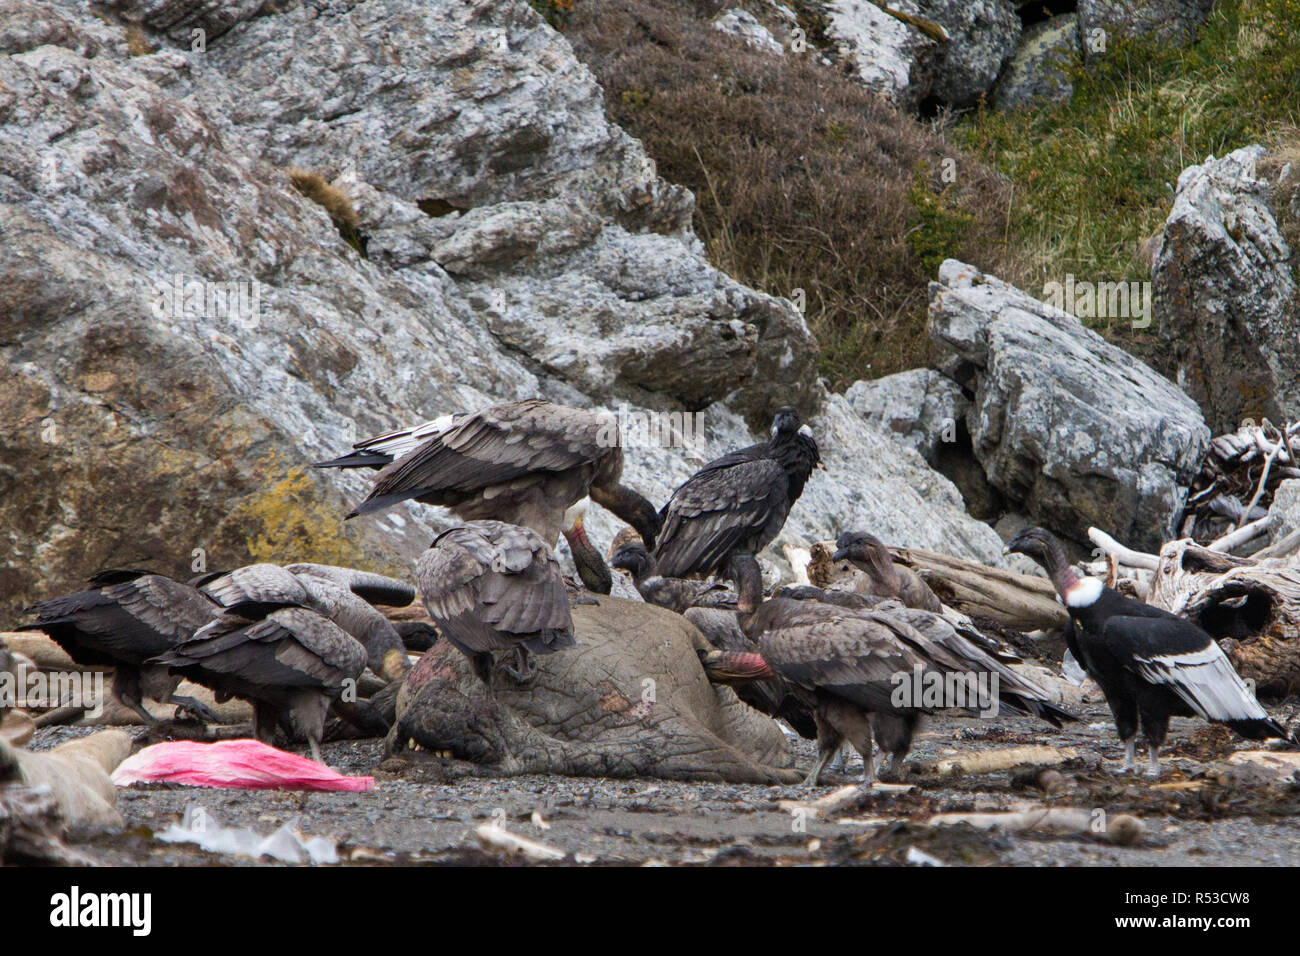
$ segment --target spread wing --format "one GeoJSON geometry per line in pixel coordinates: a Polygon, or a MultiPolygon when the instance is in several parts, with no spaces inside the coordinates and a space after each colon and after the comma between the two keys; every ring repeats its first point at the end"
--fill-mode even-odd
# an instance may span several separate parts
{"type": "Polygon", "coordinates": [[[45,631],[77,661],[86,665],[139,664],[186,639],[217,616],[218,609],[194,588],[160,575],[143,575],[109,586],[57,598],[27,609],[36,618],[19,629],[45,631]]]}
{"type": "Polygon", "coordinates": [[[452,427],[464,415],[446,415],[413,427],[400,429],[354,444],[352,452],[328,461],[317,462],[314,467],[323,468],[335,467],[342,468],[367,467],[379,469],[415,449],[425,442],[452,427]]]}
{"type": "Polygon", "coordinates": [[[436,435],[381,470],[367,498],[354,510],[353,515],[366,514],[414,497],[437,504],[453,504],[468,495],[536,473],[557,473],[597,462],[619,444],[616,418],[535,399],[491,406],[467,416],[445,432],[436,435]]]}
{"type": "Polygon", "coordinates": [[[733,551],[740,549],[753,553],[769,543],[783,524],[789,512],[788,479],[778,462],[765,458],[742,458],[724,466],[708,465],[678,488],[662,511],[663,525],[655,550],[659,573],[669,577],[681,577],[694,573],[707,573],[717,570],[733,551]]]}
{"type": "Polygon", "coordinates": [[[532,650],[543,652],[573,645],[571,613],[562,574],[550,548],[531,530],[494,521],[478,521],[459,526],[441,535],[420,559],[417,568],[421,592],[430,615],[450,641],[467,654],[510,648],[522,643],[532,650]]]}

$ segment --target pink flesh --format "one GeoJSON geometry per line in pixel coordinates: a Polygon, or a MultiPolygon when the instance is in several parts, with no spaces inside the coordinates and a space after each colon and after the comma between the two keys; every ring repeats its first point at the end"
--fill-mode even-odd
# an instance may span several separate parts
{"type": "Polygon", "coordinates": [[[120,787],[139,782],[170,782],[196,786],[250,789],[282,789],[324,791],[368,791],[374,788],[374,777],[354,777],[342,775],[307,758],[283,751],[252,739],[241,739],[212,743],[189,741],[164,742],[147,747],[122,763],[112,775],[113,782],[120,787]]]}

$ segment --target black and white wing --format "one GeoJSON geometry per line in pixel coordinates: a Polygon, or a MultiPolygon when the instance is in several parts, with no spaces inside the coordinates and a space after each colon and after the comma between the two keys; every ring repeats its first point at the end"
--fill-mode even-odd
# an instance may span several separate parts
{"type": "Polygon", "coordinates": [[[308,609],[292,607],[277,610],[256,621],[237,614],[227,614],[203,628],[190,639],[155,660],[214,688],[256,696],[259,691],[313,689],[333,694],[342,691],[347,680],[357,680],[366,664],[365,648],[335,624],[308,609]]]}
{"type": "Polygon", "coordinates": [[[1265,739],[1272,736],[1288,738],[1286,730],[1268,715],[1212,637],[1189,621],[1173,618],[1115,616],[1108,619],[1102,630],[1102,639],[1108,650],[1147,682],[1168,688],[1204,719],[1225,724],[1248,739],[1265,739]]]}
{"type": "Polygon", "coordinates": [[[460,419],[453,427],[434,436],[382,469],[369,493],[349,517],[374,512],[413,498],[429,503],[452,506],[472,494],[528,476],[559,473],[598,462],[618,446],[617,418],[535,399],[493,405],[460,419]]]}
{"type": "Polygon", "coordinates": [[[458,414],[441,416],[416,426],[400,429],[354,444],[352,452],[333,459],[315,463],[316,468],[346,468],[367,467],[380,469],[451,428],[463,415],[458,414]]]}

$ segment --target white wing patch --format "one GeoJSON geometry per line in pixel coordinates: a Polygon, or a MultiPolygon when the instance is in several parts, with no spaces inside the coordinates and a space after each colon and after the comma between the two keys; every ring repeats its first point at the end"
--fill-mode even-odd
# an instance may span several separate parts
{"type": "Polygon", "coordinates": [[[389,454],[396,460],[421,445],[429,439],[450,429],[455,422],[455,416],[449,414],[413,427],[399,430],[356,444],[355,448],[373,452],[389,454]]]}
{"type": "Polygon", "coordinates": [[[1231,663],[1218,644],[1211,640],[1210,645],[1202,650],[1183,654],[1157,655],[1150,658],[1135,658],[1139,674],[1150,681],[1167,686],[1203,718],[1210,720],[1268,719],[1268,715],[1233,668],[1231,663]]]}

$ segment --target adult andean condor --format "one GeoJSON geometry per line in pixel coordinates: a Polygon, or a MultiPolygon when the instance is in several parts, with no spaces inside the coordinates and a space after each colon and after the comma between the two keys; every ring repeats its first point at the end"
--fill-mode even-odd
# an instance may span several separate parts
{"type": "Polygon", "coordinates": [[[771,440],[730,453],[705,465],[680,486],[661,511],[662,527],[653,552],[660,575],[676,578],[717,573],[728,573],[737,580],[742,595],[756,593],[754,585],[762,579],[755,556],[778,535],[820,457],[815,439],[794,408],[785,406],[775,413],[771,440]]]}
{"type": "Polygon", "coordinates": [[[1170,716],[1196,716],[1225,725],[1247,739],[1290,738],[1288,732],[1265,712],[1213,638],[1195,624],[1169,612],[1121,595],[1095,578],[1079,575],[1069,563],[1059,541],[1047,530],[1033,526],[1018,533],[1005,547],[1007,553],[1023,553],[1041,565],[1049,576],[1070,616],[1065,638],[1070,651],[1103,691],[1127,753],[1120,772],[1133,771],[1139,726],[1148,744],[1148,775],[1159,775],[1158,751],[1166,738],[1170,716]]]}
{"type": "Polygon", "coordinates": [[[92,577],[89,590],[52,599],[26,609],[36,619],[18,626],[20,630],[44,631],[63,648],[76,663],[86,666],[111,666],[114,670],[111,695],[151,724],[157,721],[143,706],[143,698],[173,703],[206,721],[217,722],[216,716],[201,702],[174,694],[181,678],[151,661],[218,617],[222,610],[195,588],[163,575],[137,570],[106,570],[92,577]]]}

